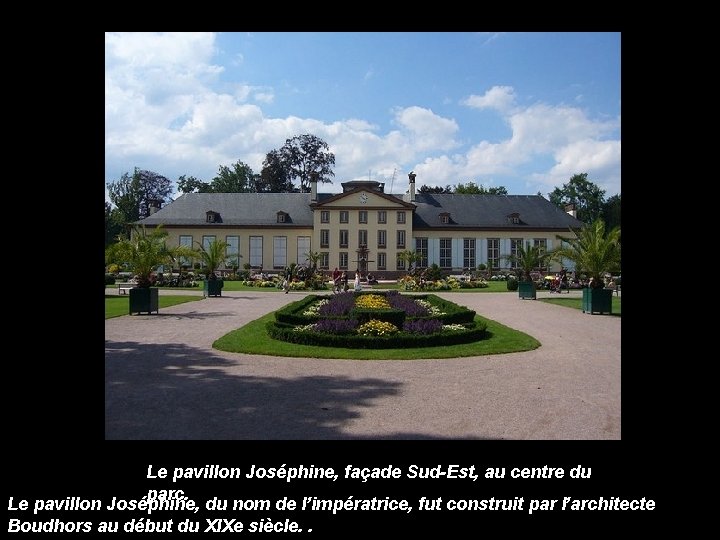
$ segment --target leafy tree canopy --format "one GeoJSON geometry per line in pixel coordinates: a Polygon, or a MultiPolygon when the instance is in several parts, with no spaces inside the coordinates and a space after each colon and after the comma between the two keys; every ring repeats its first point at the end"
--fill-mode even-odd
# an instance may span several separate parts
{"type": "MultiPolygon", "coordinates": [[[[323,139],[311,134],[303,134],[287,139],[285,143],[278,151],[279,159],[283,169],[287,172],[289,180],[299,180],[299,187],[301,192],[310,192],[310,180],[314,177],[318,182],[331,183],[331,178],[334,174],[332,168],[335,164],[335,155],[329,151],[329,146],[323,139]]],[[[277,182],[282,183],[282,178],[278,178],[277,182]]]]}
{"type": "Polygon", "coordinates": [[[574,174],[568,182],[561,187],[556,188],[549,194],[551,202],[564,210],[566,204],[573,203],[576,205],[577,215],[577,219],[586,223],[590,223],[602,217],[605,191],[588,179],[588,173],[574,174]]]}

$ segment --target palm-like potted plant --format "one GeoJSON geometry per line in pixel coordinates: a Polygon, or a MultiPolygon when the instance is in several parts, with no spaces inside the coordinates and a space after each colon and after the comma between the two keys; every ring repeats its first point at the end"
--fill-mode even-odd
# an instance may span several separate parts
{"type": "Polygon", "coordinates": [[[221,291],[224,284],[223,279],[217,279],[216,270],[227,260],[226,251],[229,246],[227,242],[220,240],[213,240],[205,247],[197,241],[199,248],[196,252],[196,256],[200,258],[206,277],[204,281],[203,288],[205,296],[221,296],[221,291]]]}
{"type": "Polygon", "coordinates": [[[557,237],[568,245],[556,250],[556,256],[574,262],[576,271],[584,273],[590,278],[589,285],[583,289],[582,311],[587,312],[612,313],[612,289],[605,289],[604,278],[606,274],[619,269],[621,260],[620,228],[616,227],[606,232],[605,222],[599,219],[591,224],[584,226],[576,232],[576,237],[557,237]]]}
{"type": "Polygon", "coordinates": [[[532,245],[528,242],[524,245],[520,244],[515,253],[501,257],[509,262],[516,263],[516,270],[518,273],[518,294],[519,298],[524,299],[529,298],[536,299],[536,287],[531,275],[533,271],[538,271],[542,268],[547,266],[549,262],[553,259],[554,252],[544,250],[540,245],[532,245]]]}
{"type": "Polygon", "coordinates": [[[128,237],[120,237],[119,241],[108,248],[106,256],[111,258],[120,263],[127,264],[133,273],[136,284],[129,292],[129,314],[143,312],[159,312],[158,289],[152,288],[154,273],[158,266],[172,262],[175,257],[192,255],[191,249],[181,246],[172,249],[167,247],[165,241],[167,234],[160,226],[150,231],[146,230],[145,226],[134,226],[128,237]]]}

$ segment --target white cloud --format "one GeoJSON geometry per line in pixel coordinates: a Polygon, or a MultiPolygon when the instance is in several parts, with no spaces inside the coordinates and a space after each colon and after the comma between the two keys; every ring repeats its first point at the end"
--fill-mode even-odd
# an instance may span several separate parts
{"type": "Polygon", "coordinates": [[[460,103],[472,108],[484,109],[486,108],[495,109],[501,112],[505,112],[511,109],[515,101],[514,89],[509,86],[494,86],[485,92],[482,96],[472,94],[460,103]]]}
{"type": "Polygon", "coordinates": [[[112,180],[136,166],[154,170],[174,180],[183,173],[210,181],[219,167],[242,159],[258,172],[267,151],[281,146],[288,137],[310,132],[326,140],[336,156],[335,183],[324,187],[328,191],[340,191],[339,182],[366,177],[369,169],[376,180],[390,182],[395,170],[394,192],[405,191],[408,171],[416,170],[420,184],[443,186],[469,180],[503,184],[503,178],[526,181],[529,193],[565,183],[573,173],[586,172],[611,194],[620,190],[620,141],[615,136],[620,120],[593,120],[580,108],[539,103],[525,107],[517,106],[513,87],[496,85],[482,95],[472,95],[462,102],[470,108],[498,110],[510,130],[510,136],[498,142],[480,141],[461,146],[461,125],[453,118],[442,117],[428,108],[414,105],[390,110],[392,129],[388,132],[360,117],[327,122],[294,116],[271,118],[261,108],[275,99],[274,88],[253,85],[251,81],[230,84],[217,79],[223,68],[213,62],[217,53],[214,34],[107,34],[106,39],[105,113],[106,127],[106,180],[112,180]],[[524,170],[538,155],[547,163],[546,170],[524,170]]]}

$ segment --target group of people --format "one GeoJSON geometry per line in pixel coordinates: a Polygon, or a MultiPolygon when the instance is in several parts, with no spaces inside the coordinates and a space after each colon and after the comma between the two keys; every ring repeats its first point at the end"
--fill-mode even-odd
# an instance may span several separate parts
{"type": "Polygon", "coordinates": [[[332,274],[333,282],[333,292],[337,293],[348,290],[348,277],[345,271],[340,272],[336,266],[332,274]]]}

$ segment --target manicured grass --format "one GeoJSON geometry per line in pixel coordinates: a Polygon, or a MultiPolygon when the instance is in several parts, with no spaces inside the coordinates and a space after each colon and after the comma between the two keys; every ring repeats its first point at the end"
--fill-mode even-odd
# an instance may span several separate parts
{"type": "MultiPolygon", "coordinates": [[[[549,303],[582,310],[582,298],[538,298],[538,300],[549,303]]],[[[613,297],[612,302],[612,316],[621,316],[621,297],[613,297]]]]}
{"type": "MultiPolygon", "coordinates": [[[[112,295],[105,295],[105,319],[116,317],[124,315],[128,315],[129,305],[129,295],[120,296],[112,295]]],[[[202,296],[179,295],[167,296],[159,295],[159,304],[160,308],[164,308],[183,303],[192,301],[203,300],[202,296]]]]}
{"type": "Polygon", "coordinates": [[[530,350],[540,347],[540,342],[528,335],[477,315],[475,320],[487,322],[488,338],[474,343],[434,347],[398,349],[352,349],[323,347],[302,345],[271,339],[266,333],[265,324],[274,319],[274,313],[270,313],[238,329],[227,334],[214,342],[213,347],[222,351],[277,356],[369,360],[410,360],[426,358],[451,358],[497,354],[530,350]]]}

